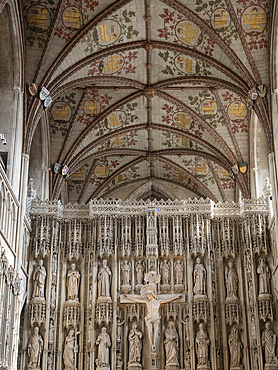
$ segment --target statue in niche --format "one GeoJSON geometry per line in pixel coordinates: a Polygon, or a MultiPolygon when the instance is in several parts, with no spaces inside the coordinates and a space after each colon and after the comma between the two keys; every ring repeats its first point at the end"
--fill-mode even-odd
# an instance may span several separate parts
{"type": "Polygon", "coordinates": [[[137,285],[139,285],[139,286],[143,284],[143,280],[145,267],[144,266],[144,261],[143,263],[140,259],[136,264],[136,271],[137,281],[137,285]]]}
{"type": "Polygon", "coordinates": [[[122,357],[120,352],[117,352],[116,359],[116,366],[117,370],[123,369],[122,368],[123,364],[122,357]]]}
{"type": "Polygon", "coordinates": [[[96,343],[97,346],[98,344],[98,357],[96,361],[97,369],[110,369],[109,354],[109,347],[111,346],[111,342],[110,337],[107,331],[106,327],[102,327],[101,332],[97,338],[96,343]]]}
{"type": "Polygon", "coordinates": [[[56,285],[52,284],[51,287],[51,295],[50,300],[52,305],[55,306],[56,300],[56,285]]]}
{"type": "Polygon", "coordinates": [[[140,365],[141,363],[141,358],[142,342],[141,344],[142,337],[142,333],[137,327],[137,323],[134,322],[132,325],[132,329],[130,330],[128,338],[129,342],[129,360],[128,365],[135,364],[140,365]]]}
{"type": "Polygon", "coordinates": [[[40,334],[39,333],[39,327],[35,327],[33,333],[33,334],[30,339],[28,345],[28,351],[29,361],[27,367],[29,369],[40,369],[41,355],[42,355],[43,347],[43,340],[40,334]]]}
{"type": "Polygon", "coordinates": [[[47,361],[47,370],[52,370],[53,368],[53,355],[50,351],[48,354],[47,361]]]}
{"type": "Polygon", "coordinates": [[[54,322],[53,318],[50,318],[49,323],[49,339],[48,337],[49,349],[52,350],[53,350],[54,346],[54,341],[55,329],[54,322]]]}
{"type": "Polygon", "coordinates": [[[181,320],[184,325],[185,325],[185,333],[186,337],[185,339],[187,343],[188,346],[190,341],[190,335],[189,322],[189,318],[190,317],[186,316],[185,321],[181,320]]]}
{"type": "Polygon", "coordinates": [[[76,266],[73,262],[71,265],[71,270],[68,271],[67,278],[67,284],[68,300],[72,300],[77,301],[79,300],[78,295],[80,280],[80,275],[79,271],[76,270],[76,266]]]}
{"type": "Polygon", "coordinates": [[[122,323],[119,317],[117,319],[117,336],[116,340],[117,342],[117,346],[119,349],[121,344],[122,338],[122,327],[125,322],[125,320],[122,321],[122,323]]]}
{"type": "Polygon", "coordinates": [[[206,295],[206,270],[204,266],[201,262],[201,258],[197,257],[196,262],[196,264],[194,268],[194,285],[193,289],[194,295],[206,295]]]}
{"type": "Polygon", "coordinates": [[[270,322],[266,322],[266,328],[262,334],[262,346],[264,350],[265,360],[265,364],[268,365],[278,365],[278,361],[276,355],[275,356],[276,344],[276,340],[277,338],[274,332],[272,331],[270,322]]]}
{"type": "Polygon", "coordinates": [[[254,306],[254,294],[253,283],[250,281],[249,280],[248,287],[248,293],[250,306],[254,306]]]}
{"type": "Polygon", "coordinates": [[[251,332],[251,339],[253,346],[257,346],[257,333],[255,321],[255,317],[256,316],[252,315],[251,320],[250,330],[251,332]]]}
{"type": "Polygon", "coordinates": [[[169,321],[167,328],[165,331],[165,340],[164,340],[166,359],[166,366],[169,365],[179,365],[178,354],[178,343],[179,341],[178,334],[173,321],[169,321]]]}
{"type": "Polygon", "coordinates": [[[270,286],[269,282],[270,278],[270,274],[269,269],[263,257],[261,257],[260,260],[259,265],[257,268],[257,273],[259,276],[259,295],[264,294],[269,294],[270,292],[270,286]]]}
{"type": "Polygon", "coordinates": [[[233,327],[231,333],[228,338],[229,349],[230,353],[230,365],[231,369],[233,367],[237,368],[240,366],[241,360],[241,354],[242,344],[239,337],[238,329],[235,327],[233,327]]]}
{"type": "Polygon", "coordinates": [[[232,261],[228,261],[228,266],[226,266],[225,273],[226,280],[227,298],[237,298],[238,284],[238,279],[237,274],[232,261]]]}
{"type": "Polygon", "coordinates": [[[148,335],[151,346],[151,351],[152,353],[156,351],[156,347],[158,335],[159,334],[160,322],[161,317],[159,311],[162,304],[172,302],[182,297],[181,295],[175,295],[173,294],[165,299],[156,296],[156,288],[155,284],[144,285],[141,291],[141,297],[134,296],[125,294],[122,303],[142,303],[146,304],[147,313],[145,317],[145,321],[148,335]]]}
{"type": "Polygon", "coordinates": [[[169,262],[165,261],[162,261],[160,271],[161,269],[161,273],[162,285],[169,285],[170,277],[170,269],[169,262]]]}
{"type": "Polygon", "coordinates": [[[175,285],[183,285],[184,274],[184,270],[183,263],[179,260],[177,261],[176,261],[174,265],[175,279],[175,285]]]}
{"type": "Polygon", "coordinates": [[[124,260],[124,261],[121,267],[122,273],[122,285],[125,286],[130,286],[130,276],[131,266],[130,262],[127,261],[129,260],[124,260]]]}
{"type": "Polygon", "coordinates": [[[99,271],[98,274],[98,298],[105,298],[110,300],[111,299],[110,294],[110,283],[111,271],[107,264],[107,260],[103,260],[102,266],[99,271]]]}
{"type": "Polygon", "coordinates": [[[88,324],[88,342],[91,343],[92,337],[92,332],[91,323],[92,319],[93,318],[89,317],[88,324]]]}
{"type": "Polygon", "coordinates": [[[196,335],[196,348],[197,354],[198,366],[201,365],[209,365],[208,352],[209,354],[209,347],[210,341],[207,333],[202,322],[199,325],[199,330],[196,335]]]}
{"type": "Polygon", "coordinates": [[[39,260],[38,265],[34,271],[33,276],[33,293],[32,298],[43,298],[44,300],[44,291],[46,275],[46,270],[44,266],[43,265],[43,260],[39,260]]]}
{"type": "Polygon", "coordinates": [[[65,339],[65,343],[63,355],[63,359],[65,370],[77,370],[77,366],[76,368],[77,362],[77,355],[78,351],[77,336],[81,333],[79,332],[75,333],[75,329],[71,328],[66,338],[65,339]]]}
{"type": "Polygon", "coordinates": [[[185,364],[187,370],[187,368],[191,369],[191,362],[190,349],[187,349],[185,353],[185,364]]]}

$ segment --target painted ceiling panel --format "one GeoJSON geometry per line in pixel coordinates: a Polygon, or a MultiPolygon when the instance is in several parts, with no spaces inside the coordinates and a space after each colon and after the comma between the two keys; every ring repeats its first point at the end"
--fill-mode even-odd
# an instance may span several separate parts
{"type": "Polygon", "coordinates": [[[53,75],[54,80],[58,75],[78,61],[91,55],[124,43],[132,42],[145,39],[145,33],[141,27],[144,17],[144,0],[134,0],[116,12],[112,14],[107,18],[104,18],[85,35],[81,39],[80,41],[73,49],[65,59],[61,65],[53,75]]]}

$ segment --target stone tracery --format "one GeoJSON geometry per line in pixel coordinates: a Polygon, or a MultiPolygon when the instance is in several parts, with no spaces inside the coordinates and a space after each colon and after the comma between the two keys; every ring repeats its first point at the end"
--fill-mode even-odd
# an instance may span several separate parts
{"type": "MultiPolygon", "coordinates": [[[[260,214],[260,220],[264,220],[268,211],[266,205],[257,201],[252,204],[240,204],[239,208],[222,205],[213,206],[214,219],[211,218],[211,202],[190,200],[186,202],[160,203],[151,202],[144,206],[139,202],[93,201],[88,208],[82,208],[81,234],[90,240],[80,251],[79,258],[72,259],[65,251],[54,250],[55,259],[44,258],[38,265],[44,265],[52,278],[47,280],[45,290],[47,299],[55,278],[55,286],[65,292],[57,298],[57,289],[53,303],[60,302],[63,308],[63,324],[58,324],[55,310],[48,311],[43,300],[41,308],[35,307],[32,296],[30,302],[33,318],[31,322],[33,327],[48,325],[42,341],[48,340],[47,365],[54,368],[77,369],[82,365],[87,369],[146,369],[213,369],[226,365],[235,370],[242,369],[247,360],[246,349],[247,333],[245,325],[250,321],[250,354],[256,370],[256,363],[262,361],[269,370],[276,367],[276,355],[270,356],[270,344],[275,342],[275,335],[268,322],[274,315],[269,263],[264,253],[258,254],[260,243],[253,247],[248,239],[249,214],[260,214]],[[171,217],[179,214],[182,240],[194,240],[194,249],[187,244],[176,250],[170,239],[167,245],[163,244],[163,234],[160,230],[161,218],[171,217]],[[135,229],[137,215],[144,213],[145,231],[142,255],[136,257],[136,243],[129,243],[123,254],[117,240],[124,240],[123,235],[130,235],[131,239],[135,229]],[[232,241],[236,245],[242,239],[246,243],[242,249],[224,249],[222,242],[222,225],[220,221],[233,218],[233,227],[237,229],[240,239],[232,241]],[[205,218],[208,227],[207,240],[214,241],[209,247],[192,239],[197,220],[190,217],[194,209],[202,223],[205,218]],[[115,206],[129,217],[128,224],[121,222],[121,216],[115,213],[115,206]],[[240,313],[245,310],[241,297],[249,303],[245,322],[240,313]],[[257,293],[250,278],[252,274],[258,278],[257,293]],[[219,311],[219,295],[225,303],[225,311],[219,311]],[[63,346],[63,357],[56,353],[57,346],[63,346]],[[61,277],[64,272],[67,284],[61,284],[61,277]],[[95,231],[99,222],[102,226],[98,235],[95,231]],[[110,240],[105,242],[102,236],[109,234],[110,240]],[[260,288],[259,278],[264,282],[265,289],[260,288]],[[261,327],[261,339],[255,334],[261,327]],[[45,313],[37,319],[39,309],[45,313]],[[264,352],[260,351],[259,342],[264,346],[264,352]],[[240,281],[244,275],[245,287],[240,281]],[[221,346],[226,340],[226,350],[221,346]],[[261,324],[267,320],[266,328],[261,324]],[[104,211],[107,222],[103,221],[104,211]]],[[[59,217],[47,204],[35,203],[33,209],[33,220],[43,211],[50,217],[59,217]]],[[[66,212],[68,220],[75,213],[75,209],[65,208],[62,212],[66,212]]],[[[59,218],[64,219],[61,212],[59,218]]]]}

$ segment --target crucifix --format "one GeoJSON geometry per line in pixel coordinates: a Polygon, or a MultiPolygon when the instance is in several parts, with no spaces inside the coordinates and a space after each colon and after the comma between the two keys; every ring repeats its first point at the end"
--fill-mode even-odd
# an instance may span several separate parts
{"type": "Polygon", "coordinates": [[[145,285],[141,288],[140,294],[125,294],[120,297],[120,303],[139,303],[146,304],[146,314],[144,318],[148,335],[150,346],[150,352],[155,354],[157,346],[157,340],[159,332],[161,318],[160,313],[160,309],[163,304],[172,302],[181,299],[183,296],[179,294],[157,294],[157,285],[160,280],[160,275],[153,272],[146,274],[145,280],[150,283],[145,285]]]}

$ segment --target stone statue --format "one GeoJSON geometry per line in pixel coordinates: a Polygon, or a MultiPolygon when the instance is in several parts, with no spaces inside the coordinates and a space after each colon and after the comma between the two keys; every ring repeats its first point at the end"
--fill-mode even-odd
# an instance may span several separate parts
{"type": "Polygon", "coordinates": [[[276,336],[274,332],[272,331],[270,322],[266,322],[266,328],[262,334],[262,346],[264,350],[265,360],[265,364],[268,365],[277,365],[278,363],[278,362],[277,358],[275,354],[276,346],[276,336]]]}
{"type": "Polygon", "coordinates": [[[52,370],[53,368],[53,355],[50,351],[48,354],[47,361],[47,370],[52,370]]]}
{"type": "Polygon", "coordinates": [[[196,349],[198,362],[198,366],[201,365],[209,365],[209,361],[208,357],[209,351],[209,347],[210,341],[207,333],[202,322],[199,325],[199,330],[196,335],[196,349]]]}
{"type": "Polygon", "coordinates": [[[141,363],[141,354],[142,346],[141,342],[142,334],[137,328],[137,324],[133,322],[132,327],[132,329],[130,330],[128,338],[129,342],[129,360],[128,364],[135,364],[140,365],[141,363]]]}
{"type": "Polygon", "coordinates": [[[35,327],[33,333],[33,334],[30,339],[28,345],[28,351],[29,361],[27,367],[29,369],[40,369],[41,355],[42,355],[43,347],[43,340],[40,334],[39,333],[39,327],[35,327]]]}
{"type": "Polygon", "coordinates": [[[143,284],[144,270],[144,264],[140,259],[136,264],[136,271],[137,281],[137,285],[141,285],[143,284]]]}
{"type": "Polygon", "coordinates": [[[124,261],[121,268],[122,272],[122,285],[126,286],[130,286],[130,276],[131,266],[130,262],[127,261],[129,260],[124,260],[124,261]]]}
{"type": "Polygon", "coordinates": [[[75,331],[72,327],[69,331],[68,335],[65,339],[65,344],[64,348],[63,357],[64,366],[65,370],[77,370],[76,363],[77,365],[77,354],[78,352],[77,337],[80,333],[81,332],[77,332],[75,335],[75,331]]]}
{"type": "Polygon", "coordinates": [[[253,346],[257,346],[257,333],[255,321],[255,316],[253,315],[252,314],[251,321],[250,329],[251,333],[251,339],[253,346]]]}
{"type": "Polygon", "coordinates": [[[179,260],[177,261],[176,261],[174,265],[175,281],[175,285],[183,285],[184,274],[184,270],[183,263],[179,260]]]}
{"type": "Polygon", "coordinates": [[[238,279],[236,271],[234,268],[233,263],[234,262],[230,261],[228,262],[228,266],[226,266],[225,273],[226,280],[227,298],[237,298],[238,284],[238,279]]]}
{"type": "Polygon", "coordinates": [[[170,275],[170,267],[168,262],[166,261],[162,261],[160,271],[161,269],[161,274],[162,284],[165,285],[169,285],[170,275]]]}
{"type": "Polygon", "coordinates": [[[75,270],[76,266],[73,262],[71,265],[71,270],[68,271],[67,278],[67,284],[68,300],[73,300],[77,301],[79,300],[78,295],[80,279],[80,275],[79,271],[75,270]]]}
{"type": "Polygon", "coordinates": [[[228,338],[229,349],[230,353],[230,368],[236,368],[240,367],[241,359],[241,354],[242,344],[239,337],[238,329],[235,327],[233,327],[231,333],[228,338]]]}
{"type": "Polygon", "coordinates": [[[189,322],[189,318],[190,317],[186,316],[185,321],[181,320],[182,322],[185,326],[185,330],[186,338],[185,338],[188,345],[190,341],[190,335],[189,322]]]}
{"type": "Polygon", "coordinates": [[[53,318],[50,318],[49,323],[49,336],[48,338],[49,348],[51,351],[54,347],[54,337],[55,329],[54,322],[53,318]]]}
{"type": "Polygon", "coordinates": [[[107,260],[103,260],[103,264],[98,273],[98,298],[103,297],[111,299],[110,298],[110,283],[111,271],[107,264],[107,260]]]}
{"type": "Polygon", "coordinates": [[[194,295],[206,295],[206,270],[204,266],[201,262],[201,258],[197,257],[196,262],[196,264],[194,268],[194,285],[193,289],[194,295]]]}
{"type": "Polygon", "coordinates": [[[259,276],[259,295],[264,294],[269,294],[270,292],[270,283],[269,285],[270,274],[269,269],[263,257],[261,257],[260,260],[259,265],[257,268],[257,273],[259,276]]]}
{"type": "Polygon", "coordinates": [[[105,370],[110,369],[109,352],[109,347],[111,346],[111,342],[110,337],[107,331],[106,327],[102,327],[101,332],[97,338],[96,343],[97,346],[98,344],[98,357],[96,361],[97,369],[101,369],[105,370]]]}
{"type": "Polygon", "coordinates": [[[33,276],[33,293],[32,298],[38,297],[40,298],[44,298],[44,291],[46,275],[46,270],[43,265],[43,260],[39,260],[38,265],[34,271],[33,276]]]}
{"type": "Polygon", "coordinates": [[[170,321],[168,324],[167,328],[165,331],[165,340],[164,340],[166,359],[166,366],[169,365],[179,365],[178,354],[178,344],[179,340],[177,331],[175,327],[174,322],[170,321]]]}
{"type": "Polygon", "coordinates": [[[122,321],[122,323],[119,317],[117,319],[117,336],[116,340],[117,342],[117,346],[119,349],[121,344],[122,338],[122,325],[124,324],[125,320],[122,321]]]}
{"type": "Polygon", "coordinates": [[[123,364],[122,357],[120,352],[117,352],[116,357],[116,369],[118,370],[122,369],[123,364]]]}
{"type": "Polygon", "coordinates": [[[151,346],[151,351],[154,352],[156,351],[156,347],[160,324],[160,319],[161,319],[159,311],[162,304],[174,301],[182,297],[179,295],[171,295],[170,298],[163,299],[156,296],[155,287],[150,284],[144,286],[141,290],[141,297],[137,297],[132,295],[124,295],[124,300],[123,298],[122,303],[142,303],[146,304],[147,313],[145,317],[145,321],[147,329],[149,339],[151,346]]]}

